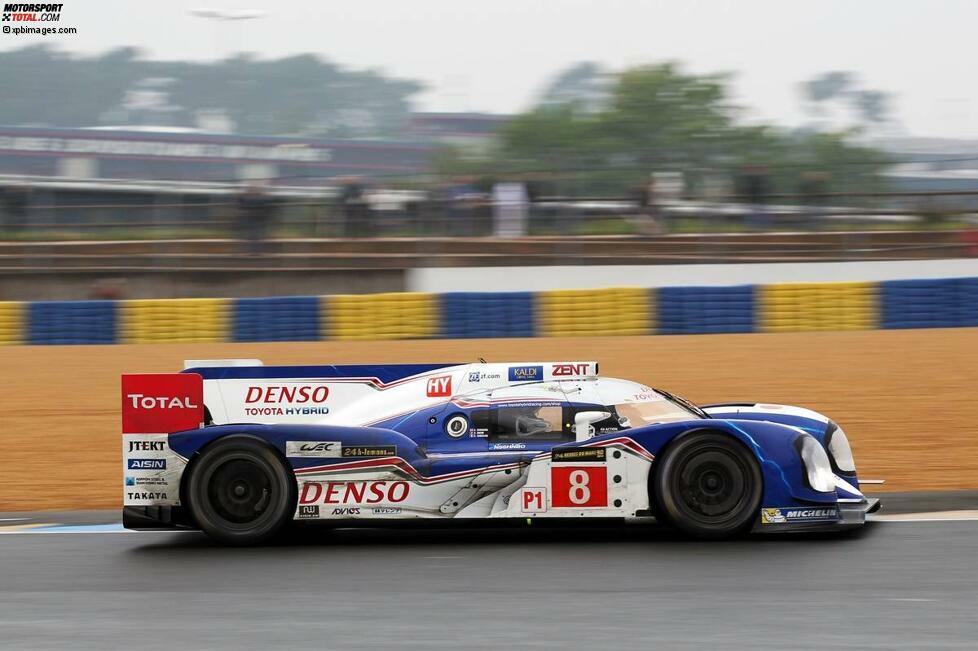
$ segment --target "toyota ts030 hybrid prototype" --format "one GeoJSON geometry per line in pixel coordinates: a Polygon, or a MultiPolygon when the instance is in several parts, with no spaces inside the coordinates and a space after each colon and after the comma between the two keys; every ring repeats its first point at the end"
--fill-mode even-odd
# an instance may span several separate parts
{"type": "Polygon", "coordinates": [[[627,380],[599,377],[596,362],[568,362],[264,367],[258,360],[189,361],[183,373],[122,376],[124,525],[132,529],[194,527],[232,545],[265,541],[292,521],[321,521],[344,526],[406,520],[468,519],[530,521],[604,518],[625,521],[659,520],[700,538],[723,538],[746,532],[837,529],[861,524],[879,502],[863,497],[846,433],[826,416],[799,407],[746,403],[698,406],[667,392],[627,380]]]}

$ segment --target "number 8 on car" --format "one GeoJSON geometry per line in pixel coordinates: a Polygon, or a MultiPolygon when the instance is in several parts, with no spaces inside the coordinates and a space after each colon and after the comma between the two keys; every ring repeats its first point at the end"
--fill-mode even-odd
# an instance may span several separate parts
{"type": "Polygon", "coordinates": [[[551,470],[551,481],[553,494],[552,507],[584,508],[608,507],[607,467],[602,466],[554,466],[551,470]]]}

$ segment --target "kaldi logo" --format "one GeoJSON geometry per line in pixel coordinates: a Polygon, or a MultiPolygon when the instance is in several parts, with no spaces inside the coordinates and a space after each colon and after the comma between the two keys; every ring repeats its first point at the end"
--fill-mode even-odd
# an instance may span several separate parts
{"type": "Polygon", "coordinates": [[[318,404],[326,402],[329,394],[329,387],[320,385],[316,386],[252,386],[248,388],[245,400],[246,404],[307,404],[311,403],[318,404]]]}
{"type": "Polygon", "coordinates": [[[430,378],[427,381],[427,397],[450,397],[452,393],[452,377],[449,375],[430,378]]]}
{"type": "Polygon", "coordinates": [[[165,433],[180,431],[199,427],[204,419],[203,400],[203,380],[199,374],[139,374],[122,376],[122,425],[124,434],[165,433]]]}
{"type": "Polygon", "coordinates": [[[588,365],[587,363],[580,363],[576,364],[557,364],[553,366],[552,375],[555,376],[563,376],[584,375],[587,373],[588,365]]]}
{"type": "Polygon", "coordinates": [[[408,496],[410,492],[410,483],[403,481],[372,481],[370,482],[317,482],[307,483],[303,485],[299,500],[299,505],[316,504],[356,505],[363,504],[394,503],[403,502],[408,496]]]}

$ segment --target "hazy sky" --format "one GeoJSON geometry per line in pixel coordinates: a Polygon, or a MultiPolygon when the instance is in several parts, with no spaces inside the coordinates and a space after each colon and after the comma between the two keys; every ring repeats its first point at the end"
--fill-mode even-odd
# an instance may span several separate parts
{"type": "Polygon", "coordinates": [[[422,110],[514,112],[528,107],[549,78],[573,62],[591,59],[613,70],[650,61],[679,60],[694,72],[734,71],[736,99],[756,118],[797,125],[803,118],[797,84],[823,71],[846,70],[857,72],[866,86],[893,93],[898,121],[912,135],[978,138],[978,77],[975,73],[978,0],[292,0],[284,3],[261,0],[65,0],[61,26],[77,26],[77,36],[19,37],[0,34],[0,50],[42,41],[72,51],[92,53],[123,45],[137,45],[157,59],[211,59],[244,50],[266,58],[310,51],[347,67],[381,69],[387,73],[421,80],[429,88],[416,98],[422,110]],[[262,10],[266,14],[257,20],[217,22],[190,15],[190,9],[205,7],[226,10],[262,10]]]}

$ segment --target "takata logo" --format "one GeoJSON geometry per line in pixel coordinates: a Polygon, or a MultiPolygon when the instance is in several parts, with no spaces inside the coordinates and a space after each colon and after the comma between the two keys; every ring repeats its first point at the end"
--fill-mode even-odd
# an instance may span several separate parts
{"type": "Polygon", "coordinates": [[[452,375],[429,378],[427,381],[427,397],[450,397],[452,394],[452,375]]]}
{"type": "Polygon", "coordinates": [[[122,417],[124,434],[170,433],[199,427],[204,419],[203,400],[203,379],[197,374],[140,374],[136,375],[124,375],[122,379],[122,417]]]}
{"type": "Polygon", "coordinates": [[[586,375],[588,368],[588,363],[577,363],[575,364],[554,364],[552,372],[553,376],[563,376],[586,375]]]}

